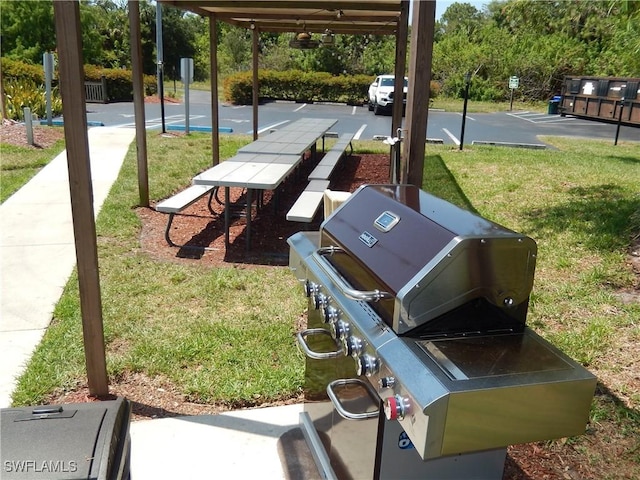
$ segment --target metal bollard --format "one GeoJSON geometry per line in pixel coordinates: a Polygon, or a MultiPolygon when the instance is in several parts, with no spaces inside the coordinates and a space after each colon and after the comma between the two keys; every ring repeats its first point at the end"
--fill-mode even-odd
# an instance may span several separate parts
{"type": "Polygon", "coordinates": [[[29,107],[24,107],[23,110],[26,129],[27,143],[30,145],[34,145],[34,143],[32,117],[31,111],[29,107]]]}

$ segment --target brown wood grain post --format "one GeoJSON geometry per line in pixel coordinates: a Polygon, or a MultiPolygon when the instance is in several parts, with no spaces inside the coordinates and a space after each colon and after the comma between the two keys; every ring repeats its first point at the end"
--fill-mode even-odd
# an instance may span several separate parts
{"type": "Polygon", "coordinates": [[[78,1],[53,1],[59,63],[60,90],[63,104],[64,126],[70,189],[71,204],[76,251],[87,377],[90,394],[99,396],[108,394],[108,382],[106,365],[95,225],[87,127],[80,19],[78,1]]]}
{"type": "Polygon", "coordinates": [[[259,67],[258,58],[258,47],[259,33],[257,28],[254,28],[252,38],[252,53],[253,75],[253,139],[258,140],[258,114],[259,92],[259,80],[258,71],[259,67]]]}
{"type": "Polygon", "coordinates": [[[424,161],[428,110],[429,101],[433,44],[433,38],[435,23],[435,1],[414,1],[413,6],[409,75],[410,80],[408,92],[407,109],[405,120],[408,132],[403,145],[401,160],[401,181],[421,188],[423,180],[424,161]]]}
{"type": "MultiPolygon", "coordinates": [[[[402,128],[404,79],[406,67],[406,62],[408,38],[408,22],[409,0],[403,0],[401,4],[401,11],[396,32],[395,67],[395,81],[394,90],[396,93],[400,92],[399,96],[394,94],[395,98],[393,103],[391,131],[390,136],[394,137],[398,136],[398,129],[402,128]]],[[[393,172],[390,171],[393,167],[393,162],[390,162],[390,170],[389,175],[390,181],[393,177],[393,172]]]]}
{"type": "Polygon", "coordinates": [[[129,0],[128,4],[130,31],[130,45],[132,61],[132,73],[134,105],[134,115],[136,134],[136,144],[139,198],[140,206],[149,207],[149,187],[147,154],[146,121],[144,103],[144,90],[141,41],[141,33],[139,9],[139,1],[129,0]]]}
{"type": "Polygon", "coordinates": [[[217,52],[217,39],[218,35],[216,15],[212,13],[209,17],[210,49],[210,71],[211,93],[211,107],[212,129],[212,165],[216,165],[220,163],[219,132],[219,117],[218,113],[219,107],[218,99],[217,52]]]}

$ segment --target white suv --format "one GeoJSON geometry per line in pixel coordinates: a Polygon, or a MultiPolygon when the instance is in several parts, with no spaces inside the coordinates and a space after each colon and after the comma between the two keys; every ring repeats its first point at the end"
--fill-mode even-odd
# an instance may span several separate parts
{"type": "MultiPolygon", "coordinates": [[[[376,77],[375,81],[370,85],[368,95],[369,99],[368,104],[369,111],[374,111],[374,115],[379,115],[384,110],[390,111],[392,109],[394,93],[394,75],[381,75],[376,77]]],[[[408,78],[404,77],[403,102],[406,106],[406,99],[408,88],[408,78]]]]}

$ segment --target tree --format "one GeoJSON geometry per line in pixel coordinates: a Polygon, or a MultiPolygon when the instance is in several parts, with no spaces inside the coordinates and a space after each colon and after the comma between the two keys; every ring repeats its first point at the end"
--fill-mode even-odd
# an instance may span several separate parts
{"type": "Polygon", "coordinates": [[[96,27],[100,37],[102,49],[101,50],[100,65],[112,68],[131,68],[131,58],[129,36],[128,8],[125,0],[121,0],[117,2],[113,0],[95,0],[92,4],[94,8],[91,9],[98,20],[96,27]]]}
{"type": "Polygon", "coordinates": [[[2,55],[32,63],[41,63],[43,53],[55,51],[56,47],[55,32],[53,17],[53,5],[51,0],[34,2],[21,0],[21,1],[2,2],[2,12],[0,16],[0,26],[1,32],[0,51],[2,55]]]}
{"type": "MultiPolygon", "coordinates": [[[[181,9],[162,6],[163,53],[164,58],[165,72],[168,78],[174,79],[179,78],[181,58],[194,58],[196,53],[196,39],[198,31],[206,28],[205,20],[201,17],[188,13],[181,9]]],[[[206,72],[202,72],[202,65],[194,65],[194,77],[199,78],[206,76],[206,72]]],[[[155,22],[152,29],[155,36],[155,22]]]]}
{"type": "Polygon", "coordinates": [[[251,54],[251,40],[249,31],[241,28],[232,27],[221,32],[219,63],[224,73],[225,71],[232,72],[246,70],[250,68],[251,54]]]}
{"type": "Polygon", "coordinates": [[[440,37],[449,33],[461,33],[471,37],[480,29],[485,21],[485,17],[483,13],[478,10],[472,5],[468,3],[460,3],[454,2],[446,9],[438,23],[438,29],[440,37]]]}

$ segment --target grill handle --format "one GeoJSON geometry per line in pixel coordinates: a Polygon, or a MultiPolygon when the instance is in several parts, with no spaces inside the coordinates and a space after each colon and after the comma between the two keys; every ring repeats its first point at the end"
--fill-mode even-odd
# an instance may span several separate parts
{"type": "Polygon", "coordinates": [[[316,250],[318,263],[328,276],[330,276],[336,286],[344,296],[352,300],[371,302],[376,302],[383,299],[393,298],[392,294],[388,292],[378,290],[366,291],[353,289],[342,276],[324,257],[336,253],[344,253],[343,249],[333,246],[322,247],[316,250]]]}
{"type": "Polygon", "coordinates": [[[365,389],[372,400],[377,404],[379,404],[379,398],[377,394],[368,383],[356,378],[352,378],[348,379],[338,379],[331,382],[327,385],[326,392],[339,415],[348,420],[361,420],[379,417],[380,409],[370,412],[366,412],[356,413],[346,410],[334,390],[335,387],[350,385],[356,385],[361,386],[365,389]]]}
{"type": "Polygon", "coordinates": [[[306,338],[311,335],[325,335],[332,336],[329,331],[322,328],[315,328],[311,329],[307,329],[297,334],[297,342],[307,357],[314,359],[321,360],[335,358],[343,355],[342,350],[336,341],[336,351],[324,352],[317,352],[312,350],[307,343],[306,338]]]}

